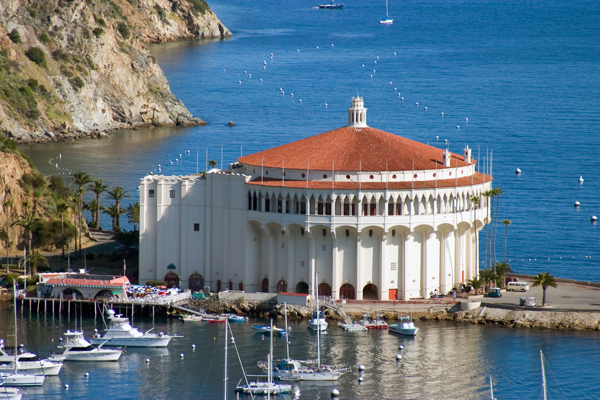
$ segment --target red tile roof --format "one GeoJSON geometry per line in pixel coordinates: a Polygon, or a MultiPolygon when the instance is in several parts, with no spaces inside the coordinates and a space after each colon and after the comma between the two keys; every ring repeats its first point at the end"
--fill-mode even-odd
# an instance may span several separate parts
{"type": "MultiPolygon", "coordinates": [[[[458,187],[463,186],[469,186],[473,184],[479,184],[493,180],[492,176],[476,173],[473,177],[469,176],[456,179],[451,179],[435,180],[426,181],[402,182],[387,182],[387,188],[391,190],[418,189],[458,187]]],[[[306,180],[290,180],[286,179],[284,183],[280,179],[264,178],[262,181],[262,186],[279,187],[293,188],[326,189],[332,189],[332,183],[331,181],[308,181],[308,185],[306,180]]],[[[336,181],[334,184],[333,189],[344,190],[359,190],[359,188],[363,190],[386,190],[386,182],[362,182],[358,182],[336,181]]],[[[248,182],[248,184],[261,186],[261,178],[259,177],[248,182]]]]}
{"type": "Polygon", "coordinates": [[[125,277],[121,277],[110,280],[84,279],[55,278],[50,278],[46,283],[52,285],[67,286],[85,286],[108,287],[123,287],[124,284],[128,284],[129,280],[125,277]]]}
{"type": "MultiPolygon", "coordinates": [[[[428,170],[436,169],[449,168],[443,166],[443,150],[370,127],[363,128],[343,127],[338,129],[239,158],[240,163],[269,168],[282,168],[284,164],[286,169],[306,170],[309,165],[310,170],[331,171],[332,167],[339,171],[387,171],[428,170]]],[[[452,153],[451,168],[466,166],[471,164],[464,161],[464,156],[452,153]]]]}

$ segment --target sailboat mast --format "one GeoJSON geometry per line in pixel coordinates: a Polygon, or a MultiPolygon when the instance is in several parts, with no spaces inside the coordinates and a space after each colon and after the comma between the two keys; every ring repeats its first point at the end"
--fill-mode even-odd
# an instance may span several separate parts
{"type": "Polygon", "coordinates": [[[389,17],[388,4],[388,0],[386,0],[386,17],[390,18],[389,17]]]}
{"type": "Polygon", "coordinates": [[[316,291],[316,306],[317,328],[317,367],[320,369],[321,364],[320,359],[320,315],[319,311],[318,292],[318,284],[317,286],[318,279],[318,275],[319,274],[315,273],[315,285],[317,285],[316,291]]]}
{"type": "Polygon", "coordinates": [[[15,374],[17,374],[17,370],[18,368],[17,364],[18,356],[18,339],[17,334],[18,336],[17,323],[17,301],[16,284],[14,279],[13,281],[13,288],[14,310],[14,315],[15,337],[15,364],[14,366],[15,374]]]}
{"type": "Polygon", "coordinates": [[[267,395],[268,395],[267,399],[270,400],[270,395],[272,378],[273,368],[272,370],[273,364],[273,321],[271,318],[270,323],[270,333],[271,331],[270,340],[270,351],[268,359],[268,378],[267,395]]]}
{"type": "Polygon", "coordinates": [[[547,400],[547,390],[545,373],[544,360],[543,353],[541,349],[540,352],[541,364],[542,376],[543,396],[544,400],[547,400]]]}
{"type": "Polygon", "coordinates": [[[224,353],[225,357],[224,362],[224,400],[227,400],[227,391],[228,371],[228,367],[227,363],[228,355],[228,321],[229,320],[225,319],[225,338],[224,353]]]}
{"type": "Polygon", "coordinates": [[[289,332],[287,318],[287,306],[286,302],[284,302],[285,316],[286,338],[286,355],[288,360],[290,359],[289,350],[289,332]]]}
{"type": "Polygon", "coordinates": [[[493,385],[492,381],[492,377],[490,375],[490,390],[491,400],[495,400],[494,398],[493,385]]]}

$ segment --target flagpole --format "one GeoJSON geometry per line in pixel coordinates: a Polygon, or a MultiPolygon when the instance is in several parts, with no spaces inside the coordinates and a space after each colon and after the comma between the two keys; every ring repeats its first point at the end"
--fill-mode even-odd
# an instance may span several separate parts
{"type": "Polygon", "coordinates": [[[126,261],[124,258],[123,262],[124,260],[124,275],[126,278],[126,261]]]}
{"type": "Polygon", "coordinates": [[[262,186],[264,182],[263,178],[264,172],[264,157],[261,157],[261,184],[262,186]]]}
{"type": "Polygon", "coordinates": [[[282,163],[282,187],[285,187],[285,161],[283,158],[282,163]]]}
{"type": "Polygon", "coordinates": [[[306,182],[306,188],[308,188],[309,177],[310,161],[309,159],[307,162],[306,182]]]}

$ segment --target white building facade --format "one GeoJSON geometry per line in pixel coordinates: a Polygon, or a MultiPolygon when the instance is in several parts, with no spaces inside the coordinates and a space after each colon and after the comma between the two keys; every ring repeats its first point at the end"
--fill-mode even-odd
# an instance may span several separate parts
{"type": "Polygon", "coordinates": [[[178,176],[146,176],[140,182],[140,281],[165,280],[170,284],[197,290],[208,285],[213,292],[230,289],[251,292],[284,292],[318,294],[334,298],[396,300],[427,297],[434,290],[445,293],[478,275],[477,233],[488,221],[488,199],[481,194],[491,189],[491,177],[478,172],[468,147],[459,155],[368,127],[362,98],[356,96],[348,112],[348,126],[240,158],[227,169],[213,169],[204,175],[178,176]]]}

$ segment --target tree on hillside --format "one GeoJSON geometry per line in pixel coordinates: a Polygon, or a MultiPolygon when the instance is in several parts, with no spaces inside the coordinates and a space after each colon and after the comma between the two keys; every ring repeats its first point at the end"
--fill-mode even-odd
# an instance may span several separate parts
{"type": "Polygon", "coordinates": [[[513,223],[510,220],[506,219],[505,218],[502,222],[505,226],[505,231],[504,250],[504,263],[506,263],[506,254],[507,240],[507,236],[508,226],[513,223]]]}
{"type": "Polygon", "coordinates": [[[137,231],[137,227],[140,220],[140,204],[139,202],[135,202],[135,203],[128,206],[127,209],[128,222],[133,224],[134,231],[137,231]]]}
{"type": "Polygon", "coordinates": [[[24,235],[25,241],[24,239],[25,246],[27,250],[27,253],[31,253],[32,249],[32,232],[35,226],[39,219],[31,210],[24,215],[19,217],[13,224],[13,226],[21,226],[24,230],[24,235]]]}
{"type": "Polygon", "coordinates": [[[82,242],[81,238],[82,234],[82,212],[83,202],[82,198],[84,190],[84,186],[92,181],[91,177],[85,172],[80,170],[72,174],[72,181],[78,188],[77,197],[78,195],[78,217],[79,239],[79,250],[81,250],[82,242]]]}
{"type": "MultiPolygon", "coordinates": [[[[121,187],[117,186],[108,192],[108,197],[114,200],[116,204],[116,209],[120,211],[116,213],[116,227],[120,227],[120,215],[124,214],[125,211],[121,212],[120,203],[124,198],[129,197],[126,191],[121,187]]],[[[113,230],[116,228],[113,226],[113,230]]]]}
{"type": "Polygon", "coordinates": [[[117,206],[117,204],[113,204],[107,207],[104,207],[103,211],[104,213],[112,218],[112,229],[113,231],[117,231],[119,230],[118,221],[119,216],[125,213],[125,210],[117,206]]]}
{"type": "Polygon", "coordinates": [[[557,283],[555,278],[548,272],[546,272],[537,274],[533,281],[532,286],[533,287],[537,286],[541,286],[543,290],[543,295],[542,306],[546,306],[546,289],[549,287],[557,288],[557,283]]]}
{"type": "Polygon", "coordinates": [[[56,209],[57,214],[60,215],[61,221],[61,241],[62,253],[61,264],[65,254],[65,243],[67,238],[65,234],[64,223],[64,214],[69,211],[70,204],[65,201],[58,203],[56,209]]]}
{"type": "Polygon", "coordinates": [[[41,265],[48,266],[49,266],[48,260],[38,251],[36,250],[27,255],[27,264],[30,269],[32,277],[36,275],[37,275],[37,271],[38,267],[43,266],[41,265]]]}
{"type": "Polygon", "coordinates": [[[97,220],[97,212],[98,206],[97,201],[94,197],[87,202],[84,202],[84,209],[91,212],[93,225],[97,220]]]}
{"type": "Polygon", "coordinates": [[[88,190],[92,192],[96,195],[96,209],[95,213],[96,217],[95,224],[95,229],[99,229],[100,225],[99,224],[100,212],[102,208],[100,200],[102,193],[106,192],[108,188],[108,185],[104,185],[102,179],[97,179],[88,186],[88,190]]]}
{"type": "Polygon", "coordinates": [[[139,231],[135,230],[130,231],[120,231],[115,235],[114,239],[119,243],[125,247],[125,251],[126,253],[125,258],[128,258],[129,252],[131,248],[135,245],[136,247],[139,243],[139,231]]]}

